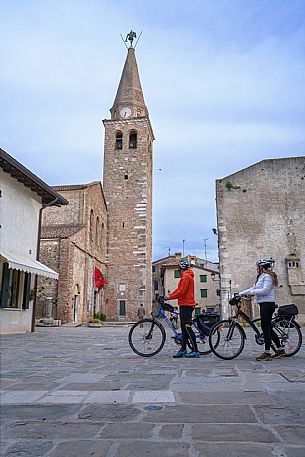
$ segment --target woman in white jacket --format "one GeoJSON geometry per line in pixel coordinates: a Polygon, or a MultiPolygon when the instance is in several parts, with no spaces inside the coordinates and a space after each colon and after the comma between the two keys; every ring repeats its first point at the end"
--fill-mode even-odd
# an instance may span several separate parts
{"type": "Polygon", "coordinates": [[[265,350],[261,356],[257,357],[256,360],[264,361],[285,356],[285,351],[281,347],[279,339],[277,335],[273,329],[271,324],[272,316],[275,310],[275,289],[278,283],[276,274],[271,270],[274,262],[272,259],[261,259],[256,262],[257,268],[257,279],[255,285],[251,288],[243,291],[238,294],[242,296],[247,295],[251,295],[256,297],[256,302],[260,305],[261,327],[264,335],[265,343],[265,350]],[[271,357],[271,348],[272,340],[276,347],[276,353],[271,357]]]}

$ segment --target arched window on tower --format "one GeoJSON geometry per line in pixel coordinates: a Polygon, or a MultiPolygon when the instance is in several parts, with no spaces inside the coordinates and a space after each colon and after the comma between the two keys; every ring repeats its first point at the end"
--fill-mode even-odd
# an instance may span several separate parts
{"type": "Polygon", "coordinates": [[[118,149],[122,149],[123,147],[123,135],[121,131],[117,131],[116,133],[115,142],[115,148],[118,149]]]}
{"type": "Polygon", "coordinates": [[[99,217],[97,217],[96,220],[96,224],[95,237],[95,241],[98,246],[100,244],[99,233],[99,217]]]}
{"type": "Polygon", "coordinates": [[[93,240],[93,228],[94,220],[93,222],[94,214],[93,216],[93,211],[91,208],[90,214],[90,218],[89,225],[90,223],[89,230],[89,238],[92,243],[93,240]]]}
{"type": "Polygon", "coordinates": [[[129,148],[137,148],[137,132],[135,131],[131,131],[129,137],[129,148]]]}

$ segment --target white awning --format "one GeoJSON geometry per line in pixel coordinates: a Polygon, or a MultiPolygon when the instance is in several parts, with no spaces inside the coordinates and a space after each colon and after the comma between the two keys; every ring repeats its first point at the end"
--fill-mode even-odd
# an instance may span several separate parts
{"type": "Polygon", "coordinates": [[[58,279],[58,273],[36,260],[23,256],[19,254],[11,253],[6,252],[0,249],[0,254],[8,263],[10,268],[34,274],[51,278],[58,279]]]}

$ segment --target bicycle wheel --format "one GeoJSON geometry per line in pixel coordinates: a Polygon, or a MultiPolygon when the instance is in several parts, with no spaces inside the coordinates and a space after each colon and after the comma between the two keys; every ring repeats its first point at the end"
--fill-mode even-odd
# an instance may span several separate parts
{"type": "Polygon", "coordinates": [[[285,350],[286,356],[290,357],[296,354],[299,350],[302,344],[302,334],[300,329],[297,323],[292,320],[288,320],[284,318],[280,319],[276,319],[273,323],[273,329],[277,334],[280,340],[281,345],[285,350]]]}
{"type": "Polygon", "coordinates": [[[128,338],[129,344],[132,350],[138,355],[145,357],[150,357],[155,355],[160,352],[163,347],[166,340],[166,333],[163,326],[157,320],[153,319],[143,319],[145,320],[136,323],[132,326],[129,332],[128,338]]]}
{"type": "Polygon", "coordinates": [[[245,341],[244,331],[241,326],[237,323],[233,321],[228,320],[220,321],[213,326],[210,332],[209,339],[209,344],[212,351],[216,356],[222,359],[226,360],[230,360],[236,358],[242,351],[244,347],[245,341]]]}

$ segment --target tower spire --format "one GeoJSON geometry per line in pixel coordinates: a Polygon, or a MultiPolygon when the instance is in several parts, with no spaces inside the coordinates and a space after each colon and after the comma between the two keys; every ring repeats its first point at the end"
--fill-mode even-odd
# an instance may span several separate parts
{"type": "MultiPolygon", "coordinates": [[[[131,117],[146,116],[148,113],[145,103],[142,89],[139,74],[137,63],[135,55],[135,50],[132,46],[132,40],[131,45],[128,49],[127,55],[114,103],[110,111],[113,119],[119,119],[119,114],[121,109],[126,107],[130,108],[132,113],[131,117]]],[[[126,40],[130,38],[128,33],[126,40]]]]}

